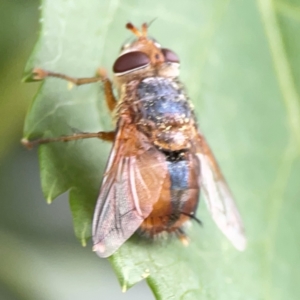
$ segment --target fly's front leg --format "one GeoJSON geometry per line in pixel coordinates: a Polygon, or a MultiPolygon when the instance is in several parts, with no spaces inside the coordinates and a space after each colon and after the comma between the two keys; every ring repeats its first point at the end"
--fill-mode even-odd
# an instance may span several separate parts
{"type": "Polygon", "coordinates": [[[33,79],[38,80],[42,80],[46,78],[47,77],[54,77],[62,79],[72,83],[76,85],[80,85],[98,82],[103,80],[104,79],[100,76],[85,78],[78,78],[70,77],[70,76],[59,73],[57,73],[38,68],[35,68],[33,71],[33,79]]]}
{"type": "Polygon", "coordinates": [[[33,69],[33,78],[36,80],[41,80],[46,78],[47,77],[54,77],[62,79],[72,83],[76,85],[81,85],[98,82],[100,81],[103,82],[104,87],[105,99],[108,107],[111,112],[115,109],[117,102],[115,97],[113,93],[112,83],[107,76],[107,74],[105,70],[101,68],[97,70],[97,76],[95,77],[81,78],[77,78],[71,77],[67,75],[62,74],[53,72],[38,68],[33,69]]]}
{"type": "Polygon", "coordinates": [[[21,143],[26,147],[26,148],[31,149],[35,146],[42,144],[45,144],[55,142],[66,142],[73,141],[90,138],[98,138],[104,141],[108,141],[112,142],[114,139],[115,135],[115,131],[110,131],[112,132],[108,132],[88,133],[76,133],[72,135],[68,136],[64,136],[53,138],[43,138],[32,140],[30,141],[26,139],[22,139],[21,143]]]}
{"type": "MultiPolygon", "coordinates": [[[[62,79],[72,83],[76,85],[80,85],[98,82],[100,81],[103,82],[106,102],[110,111],[113,111],[116,105],[116,100],[113,93],[112,84],[108,78],[104,69],[99,69],[96,77],[82,78],[76,78],[66,75],[59,73],[53,72],[38,68],[33,69],[33,78],[36,80],[42,80],[48,77],[53,77],[62,79]]],[[[108,141],[113,142],[115,135],[115,131],[109,132],[87,133],[76,133],[72,135],[68,136],[64,136],[53,138],[42,138],[30,141],[26,139],[24,139],[21,141],[24,146],[30,149],[37,145],[49,143],[54,142],[65,142],[78,140],[82,139],[93,138],[98,138],[104,141],[108,141]]]]}
{"type": "Polygon", "coordinates": [[[97,73],[100,78],[102,78],[102,81],[104,85],[104,91],[106,103],[108,107],[111,112],[114,111],[115,107],[116,107],[117,101],[114,95],[113,91],[112,84],[111,80],[107,77],[107,74],[105,70],[101,68],[99,68],[97,73]]]}

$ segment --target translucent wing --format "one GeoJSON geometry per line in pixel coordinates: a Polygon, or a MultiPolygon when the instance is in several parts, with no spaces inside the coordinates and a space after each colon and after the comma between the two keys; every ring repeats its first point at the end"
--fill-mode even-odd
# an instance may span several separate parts
{"type": "Polygon", "coordinates": [[[246,246],[246,240],[243,226],[240,215],[233,199],[233,197],[214,157],[212,152],[203,135],[199,134],[199,138],[197,147],[199,160],[200,160],[201,176],[201,186],[205,197],[206,203],[214,221],[215,221],[217,225],[224,234],[238,250],[243,251],[246,246]]]}
{"type": "Polygon", "coordinates": [[[165,156],[159,152],[156,148],[149,144],[146,138],[133,127],[130,130],[127,128],[118,132],[110,157],[102,184],[94,215],[93,226],[93,233],[94,249],[100,257],[107,257],[114,253],[138,228],[144,220],[151,212],[154,203],[158,200],[163,182],[167,173],[167,169],[165,161],[165,156]],[[126,130],[126,138],[123,137],[126,130]]]}

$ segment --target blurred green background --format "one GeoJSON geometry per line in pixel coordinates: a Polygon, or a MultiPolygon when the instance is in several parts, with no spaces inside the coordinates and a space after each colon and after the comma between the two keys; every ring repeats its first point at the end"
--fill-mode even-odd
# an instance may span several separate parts
{"type": "Polygon", "coordinates": [[[140,299],[141,293],[144,299],[154,299],[149,289],[144,282],[137,285],[123,295],[115,275],[106,260],[100,259],[92,252],[90,244],[83,249],[74,234],[67,196],[63,195],[51,205],[47,205],[41,192],[37,154],[36,150],[29,151],[23,148],[20,144],[26,112],[40,83],[25,84],[21,82],[23,69],[37,39],[39,28],[39,10],[40,0],[0,0],[0,141],[0,271],[0,300],[31,299],[47,300],[82,299],[140,299]]]}

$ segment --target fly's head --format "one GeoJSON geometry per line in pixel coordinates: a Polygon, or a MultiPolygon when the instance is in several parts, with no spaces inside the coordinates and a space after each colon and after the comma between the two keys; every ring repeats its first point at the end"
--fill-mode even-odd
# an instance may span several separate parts
{"type": "Polygon", "coordinates": [[[167,77],[173,78],[179,76],[179,67],[180,65],[178,56],[171,50],[164,48],[154,40],[147,36],[148,25],[144,23],[140,30],[130,23],[126,23],[126,28],[130,30],[137,38],[132,42],[122,47],[120,55],[116,60],[113,66],[113,70],[117,85],[121,85],[135,79],[141,79],[154,76],[167,77]]]}

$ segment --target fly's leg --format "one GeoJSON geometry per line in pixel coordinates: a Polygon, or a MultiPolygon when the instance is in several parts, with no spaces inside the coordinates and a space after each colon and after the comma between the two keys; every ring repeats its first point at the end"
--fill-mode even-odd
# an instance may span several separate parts
{"type": "Polygon", "coordinates": [[[112,84],[111,80],[107,77],[107,74],[105,70],[101,68],[99,68],[97,73],[100,78],[102,78],[102,81],[104,85],[104,91],[106,103],[108,107],[111,112],[114,111],[115,107],[116,107],[117,101],[114,95],[113,91],[112,84]]]}
{"type": "MultiPolygon", "coordinates": [[[[98,82],[100,81],[104,83],[104,89],[106,102],[111,112],[115,108],[116,104],[116,100],[113,93],[111,81],[107,77],[105,70],[99,69],[96,77],[84,78],[75,78],[59,73],[57,73],[38,68],[33,69],[33,78],[36,80],[42,80],[48,77],[53,77],[62,79],[72,83],[76,85],[80,85],[98,82]]],[[[21,141],[24,146],[30,149],[37,145],[49,143],[54,142],[65,142],[78,140],[82,139],[93,138],[98,138],[104,141],[113,141],[115,136],[115,132],[114,131],[110,132],[86,133],[76,133],[72,135],[68,136],[64,136],[53,138],[42,138],[30,141],[26,139],[24,139],[21,141]]]]}
{"type": "Polygon", "coordinates": [[[57,73],[38,68],[35,68],[33,71],[33,78],[36,80],[41,80],[46,78],[47,77],[54,77],[62,79],[72,83],[76,85],[80,85],[98,82],[103,80],[104,79],[100,76],[85,78],[75,78],[59,73],[57,73]]]}
{"type": "Polygon", "coordinates": [[[21,142],[26,148],[31,149],[35,146],[42,144],[45,144],[55,142],[66,142],[79,140],[83,139],[94,138],[98,138],[104,141],[108,141],[112,142],[113,141],[115,136],[115,131],[110,132],[87,133],[76,133],[72,135],[68,136],[64,136],[53,138],[43,138],[32,140],[30,141],[24,138],[21,142]]]}
{"type": "Polygon", "coordinates": [[[179,228],[175,231],[177,235],[177,236],[181,242],[184,246],[188,246],[189,244],[189,240],[184,231],[180,228],[179,228]]]}
{"type": "Polygon", "coordinates": [[[67,75],[62,74],[53,72],[38,68],[33,69],[33,78],[36,80],[41,80],[46,78],[47,77],[54,77],[62,79],[76,85],[81,85],[98,82],[100,81],[103,82],[104,86],[104,90],[106,102],[108,107],[111,112],[113,111],[115,107],[117,102],[113,93],[112,84],[112,83],[107,76],[106,71],[103,69],[98,69],[96,77],[82,78],[77,78],[71,77],[67,75]]]}

